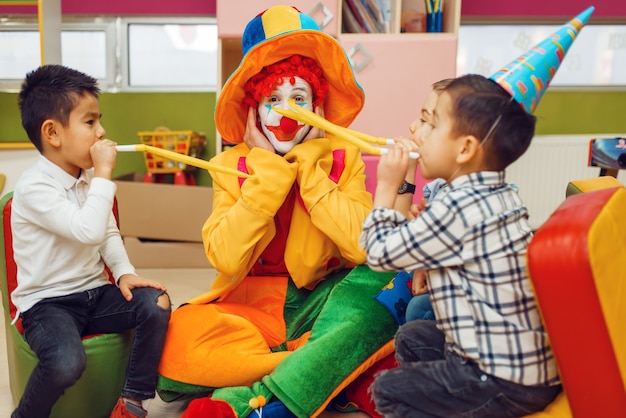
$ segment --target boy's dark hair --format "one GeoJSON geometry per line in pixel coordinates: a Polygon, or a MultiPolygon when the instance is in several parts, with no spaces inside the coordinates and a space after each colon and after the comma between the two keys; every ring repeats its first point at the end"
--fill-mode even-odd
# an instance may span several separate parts
{"type": "Polygon", "coordinates": [[[450,83],[445,90],[451,96],[453,104],[454,126],[454,133],[461,135],[466,134],[473,135],[482,141],[482,145],[487,153],[487,157],[485,162],[490,170],[501,171],[519,158],[527,150],[534,135],[536,118],[524,110],[512,97],[506,90],[494,81],[481,75],[470,74],[459,77],[450,83]]]}
{"type": "Polygon", "coordinates": [[[69,122],[69,115],[78,102],[78,98],[87,93],[91,94],[97,98],[100,91],[95,78],[73,69],[60,65],[44,65],[27,74],[18,96],[18,105],[21,113],[22,125],[31,141],[38,150],[42,153],[41,134],[41,126],[46,119],[54,119],[60,122],[63,126],[67,126],[69,122]]]}
{"type": "Polygon", "coordinates": [[[455,78],[447,78],[445,79],[439,80],[435,82],[431,85],[433,91],[435,91],[438,95],[442,93],[445,89],[454,79],[455,78]]]}

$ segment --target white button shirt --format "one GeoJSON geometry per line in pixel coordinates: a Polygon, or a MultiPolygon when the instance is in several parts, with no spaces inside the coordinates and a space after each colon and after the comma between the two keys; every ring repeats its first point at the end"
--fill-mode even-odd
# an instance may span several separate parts
{"type": "Polygon", "coordinates": [[[11,297],[18,311],[15,319],[42,299],[80,292],[101,286],[109,282],[104,269],[104,262],[109,267],[116,281],[124,274],[135,274],[135,270],[128,258],[112,210],[116,187],[114,182],[101,178],[93,178],[93,170],[84,171],[77,180],[41,155],[36,164],[24,172],[16,184],[13,197],[11,222],[12,228],[14,257],[18,268],[17,277],[18,284],[11,297]]]}

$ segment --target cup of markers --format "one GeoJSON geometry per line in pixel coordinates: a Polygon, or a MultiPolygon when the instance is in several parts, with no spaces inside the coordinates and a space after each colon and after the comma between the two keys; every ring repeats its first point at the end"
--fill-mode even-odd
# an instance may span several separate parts
{"type": "Polygon", "coordinates": [[[444,0],[425,0],[426,10],[426,32],[443,32],[443,14],[444,0]]]}

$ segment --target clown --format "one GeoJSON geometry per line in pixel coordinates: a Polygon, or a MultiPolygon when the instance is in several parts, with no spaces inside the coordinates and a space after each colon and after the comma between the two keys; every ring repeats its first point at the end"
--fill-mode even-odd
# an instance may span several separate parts
{"type": "MultiPolygon", "coordinates": [[[[274,107],[288,108],[287,101],[292,98],[295,103],[312,112],[314,106],[319,111],[319,104],[324,102],[327,88],[327,81],[322,77],[322,72],[313,59],[299,55],[294,55],[289,58],[266,67],[259,74],[248,81],[244,87],[246,91],[245,104],[249,105],[249,120],[254,121],[258,117],[258,121],[269,144],[268,150],[283,155],[307,138],[307,134],[312,133],[312,137],[316,137],[317,131],[311,132],[311,127],[282,116],[273,110],[274,107]]],[[[251,129],[250,135],[246,136],[244,142],[254,143],[253,133],[257,133],[255,129],[251,129]]],[[[259,137],[261,144],[265,142],[263,138],[259,137]]]]}
{"type": "Polygon", "coordinates": [[[359,149],[318,129],[278,115],[274,108],[287,106],[288,99],[340,126],[347,127],[359,113],[365,100],[342,46],[330,36],[320,31],[315,21],[291,6],[274,6],[250,21],[243,34],[244,58],[227,81],[216,105],[216,126],[224,139],[237,145],[213,158],[214,162],[250,174],[248,179],[213,172],[214,205],[202,231],[207,258],[219,272],[210,291],[192,300],[173,312],[160,367],[159,392],[164,399],[185,396],[200,397],[192,402],[183,416],[246,417],[256,409],[267,418],[275,411],[290,412],[300,417],[316,416],[353,381],[393,351],[392,341],[397,325],[386,309],[372,298],[389,281],[391,273],[375,273],[361,265],[366,259],[358,240],[363,220],[372,208],[371,195],[365,190],[365,169],[359,149]]]}

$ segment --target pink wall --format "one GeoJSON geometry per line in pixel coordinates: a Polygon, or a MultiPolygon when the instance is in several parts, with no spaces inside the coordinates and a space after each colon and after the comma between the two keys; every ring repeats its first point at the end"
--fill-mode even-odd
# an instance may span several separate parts
{"type": "Polygon", "coordinates": [[[590,6],[595,6],[595,10],[591,20],[595,17],[626,17],[626,1],[622,0],[519,0],[512,1],[493,0],[462,0],[461,16],[466,17],[529,17],[538,16],[561,17],[566,18],[575,16],[590,6]]]}
{"type": "MultiPolygon", "coordinates": [[[[215,16],[216,12],[216,0],[110,0],[96,1],[74,0],[61,0],[62,14],[102,14],[125,15],[192,15],[215,16]]],[[[31,13],[36,13],[36,7],[32,6],[4,6],[0,8],[0,14],[31,13]]]]}

